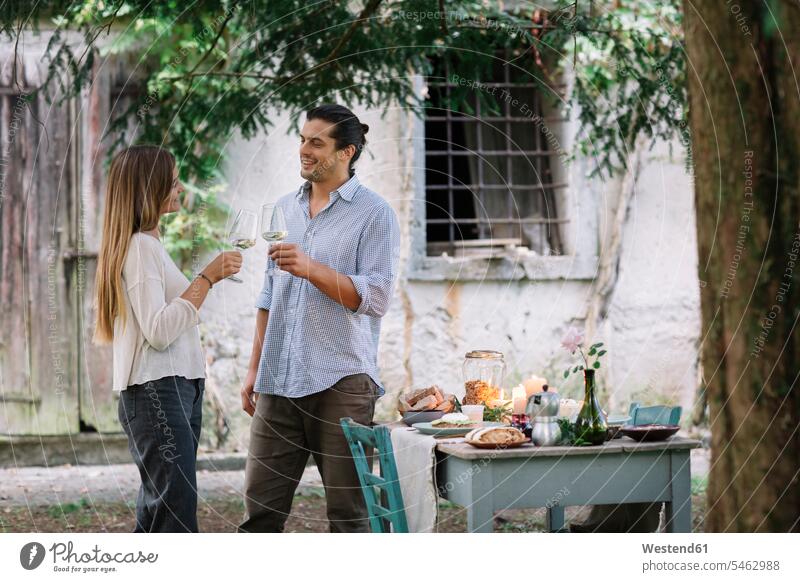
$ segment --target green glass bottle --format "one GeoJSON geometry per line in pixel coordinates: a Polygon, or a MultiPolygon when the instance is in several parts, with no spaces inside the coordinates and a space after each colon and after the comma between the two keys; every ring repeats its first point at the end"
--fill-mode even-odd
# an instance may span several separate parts
{"type": "Polygon", "coordinates": [[[595,370],[591,369],[584,370],[585,388],[585,396],[583,406],[578,415],[575,424],[575,436],[593,445],[601,445],[606,439],[608,426],[606,416],[602,410],[597,399],[595,389],[595,370]]]}

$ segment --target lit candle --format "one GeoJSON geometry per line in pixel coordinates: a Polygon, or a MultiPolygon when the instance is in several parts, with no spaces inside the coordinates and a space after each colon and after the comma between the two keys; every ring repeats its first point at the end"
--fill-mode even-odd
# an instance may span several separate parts
{"type": "Polygon", "coordinates": [[[542,392],[542,387],[546,384],[548,384],[547,379],[538,377],[536,375],[532,375],[532,376],[524,381],[524,385],[526,396],[530,396],[533,394],[542,392]]]}
{"type": "Polygon", "coordinates": [[[513,407],[513,414],[525,414],[525,410],[527,401],[526,391],[524,386],[520,385],[514,387],[512,391],[513,407]]]}

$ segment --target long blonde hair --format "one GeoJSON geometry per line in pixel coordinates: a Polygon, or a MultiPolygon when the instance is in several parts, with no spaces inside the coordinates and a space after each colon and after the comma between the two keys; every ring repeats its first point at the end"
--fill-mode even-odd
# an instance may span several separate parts
{"type": "Polygon", "coordinates": [[[172,191],[175,158],[169,152],[157,146],[141,145],[127,148],[114,155],[108,176],[104,215],[102,241],[99,252],[95,284],[95,307],[97,315],[94,336],[94,343],[108,343],[113,340],[114,321],[119,315],[122,325],[126,322],[122,273],[132,234],[139,231],[153,230],[158,224],[161,207],[172,191]]]}

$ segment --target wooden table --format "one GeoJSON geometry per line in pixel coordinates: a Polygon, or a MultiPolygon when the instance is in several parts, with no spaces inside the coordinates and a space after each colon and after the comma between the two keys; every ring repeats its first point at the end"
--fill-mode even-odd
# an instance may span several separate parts
{"type": "Polygon", "coordinates": [[[670,532],[691,532],[691,506],[690,450],[700,446],[700,441],[674,436],[665,441],[649,443],[638,443],[626,437],[612,440],[601,446],[577,447],[538,447],[529,443],[517,448],[502,450],[477,449],[465,443],[441,443],[437,445],[437,480],[441,497],[467,508],[468,532],[492,532],[493,512],[501,509],[547,507],[547,530],[558,531],[564,527],[564,506],[654,502],[666,502],[666,530],[670,532]]]}

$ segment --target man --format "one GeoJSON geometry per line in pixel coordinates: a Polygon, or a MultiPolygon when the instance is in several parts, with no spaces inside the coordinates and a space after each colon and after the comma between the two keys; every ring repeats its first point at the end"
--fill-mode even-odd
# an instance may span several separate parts
{"type": "Polygon", "coordinates": [[[310,453],[319,469],[325,488],[331,532],[368,532],[367,514],[352,458],[338,420],[346,416],[366,425],[371,422],[377,398],[385,392],[378,379],[377,352],[381,318],[388,310],[393,291],[399,252],[399,223],[389,203],[360,183],[353,168],[366,142],[367,127],[346,107],[325,104],[309,111],[300,135],[301,176],[307,181],[297,191],[282,197],[277,203],[285,215],[289,234],[287,240],[270,248],[268,267],[276,266],[292,275],[267,276],[257,303],[258,313],[249,371],[242,390],[242,407],[252,418],[245,482],[245,519],[238,529],[243,532],[281,532],[290,513],[293,496],[310,453]]]}

